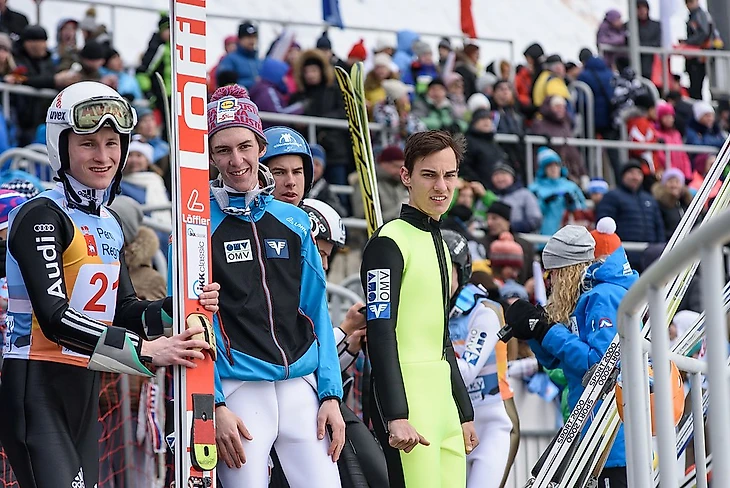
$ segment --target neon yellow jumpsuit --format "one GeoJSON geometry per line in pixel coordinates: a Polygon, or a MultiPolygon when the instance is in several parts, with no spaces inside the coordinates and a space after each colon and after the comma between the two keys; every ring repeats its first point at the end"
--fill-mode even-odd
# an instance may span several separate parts
{"type": "Polygon", "coordinates": [[[371,238],[364,250],[361,277],[367,300],[367,344],[372,366],[373,396],[373,423],[385,452],[391,487],[464,487],[466,482],[466,459],[461,423],[473,420],[473,409],[458,368],[448,332],[451,263],[437,223],[413,207],[404,205],[400,218],[386,224],[371,238]],[[388,443],[387,422],[395,419],[408,419],[415,429],[430,442],[430,446],[418,445],[409,453],[390,448],[388,443]]]}

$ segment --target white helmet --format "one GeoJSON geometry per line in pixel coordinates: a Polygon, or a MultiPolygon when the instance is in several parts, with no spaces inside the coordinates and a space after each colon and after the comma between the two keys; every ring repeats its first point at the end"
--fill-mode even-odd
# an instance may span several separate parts
{"type": "Polygon", "coordinates": [[[338,248],[344,247],[346,238],[346,233],[344,225],[340,216],[330,205],[319,200],[307,198],[303,200],[301,207],[309,216],[312,229],[312,236],[316,239],[321,239],[330,242],[338,248]]]}
{"type": "Polygon", "coordinates": [[[68,142],[68,131],[72,130],[78,134],[94,133],[107,124],[120,135],[122,157],[113,183],[110,201],[114,198],[120,182],[123,168],[126,163],[131,135],[137,121],[136,111],[119,93],[110,87],[101,83],[92,81],[83,81],[71,85],[60,92],[54,99],[47,112],[46,125],[46,140],[51,167],[58,173],[60,180],[65,181],[64,173],[69,167],[68,142]]]}

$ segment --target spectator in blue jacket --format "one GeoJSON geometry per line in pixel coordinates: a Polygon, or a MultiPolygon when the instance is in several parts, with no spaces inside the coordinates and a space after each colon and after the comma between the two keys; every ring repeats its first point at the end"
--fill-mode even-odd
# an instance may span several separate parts
{"type": "Polygon", "coordinates": [[[687,125],[685,139],[687,144],[714,146],[718,148],[722,147],[725,140],[725,136],[721,130],[717,121],[713,107],[709,103],[702,101],[697,101],[692,105],[693,119],[687,125]]]}
{"type": "Polygon", "coordinates": [[[414,61],[414,53],[412,49],[414,42],[419,40],[419,36],[416,32],[409,30],[402,30],[397,33],[397,49],[391,60],[398,66],[401,76],[410,70],[411,63],[414,61]]]}
{"type": "MultiPolygon", "coordinates": [[[[632,159],[621,168],[621,180],[616,189],[608,192],[598,204],[595,217],[597,221],[606,216],[612,217],[616,223],[616,233],[623,242],[639,242],[658,243],[665,242],[665,232],[663,218],[658,204],[651,194],[643,190],[642,186],[644,177],[641,164],[638,160],[632,159]]],[[[641,252],[626,252],[633,268],[641,271],[641,252]]]]}
{"type": "MultiPolygon", "coordinates": [[[[289,65],[285,62],[272,58],[266,58],[262,64],[260,72],[260,79],[253,86],[250,90],[250,95],[251,99],[257,106],[261,112],[269,112],[289,114],[302,114],[305,106],[305,101],[295,103],[288,106],[288,90],[284,78],[289,69],[289,65]]],[[[264,128],[276,124],[264,123],[264,128]]]]}
{"type": "Polygon", "coordinates": [[[258,56],[257,44],[258,42],[258,30],[256,26],[250,22],[246,21],[239,26],[238,33],[238,48],[234,51],[224,57],[220,62],[217,69],[218,72],[231,71],[238,73],[238,84],[244,86],[250,90],[256,81],[260,71],[262,63],[258,56]]]}
{"type": "Polygon", "coordinates": [[[561,228],[563,219],[566,212],[572,212],[576,210],[583,210],[587,208],[584,195],[579,186],[568,178],[568,169],[564,166],[558,153],[547,147],[543,146],[538,149],[537,155],[538,167],[535,181],[529,186],[529,190],[533,192],[537,198],[543,218],[539,234],[551,236],[561,228]]]}
{"type": "Polygon", "coordinates": [[[603,58],[592,56],[585,61],[583,66],[583,70],[578,77],[578,80],[588,84],[592,91],[594,96],[594,117],[596,132],[600,132],[611,129],[612,125],[612,107],[611,102],[613,95],[613,82],[614,74],[608,66],[603,58]]]}

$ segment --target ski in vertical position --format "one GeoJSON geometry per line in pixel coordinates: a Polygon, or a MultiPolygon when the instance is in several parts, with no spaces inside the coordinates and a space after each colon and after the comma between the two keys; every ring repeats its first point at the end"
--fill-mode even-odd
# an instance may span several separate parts
{"type": "MultiPolygon", "coordinates": [[[[215,345],[210,314],[199,304],[198,299],[204,285],[210,282],[211,259],[210,250],[209,164],[208,147],[206,64],[206,0],[170,0],[170,20],[172,71],[172,94],[170,122],[171,169],[172,179],[172,294],[174,306],[174,331],[179,334],[188,327],[201,326],[206,331],[202,339],[215,345]]],[[[211,488],[216,485],[215,470],[217,460],[214,420],[214,367],[215,349],[211,349],[202,360],[195,360],[196,368],[189,369],[179,366],[174,368],[175,470],[175,487],[211,488]]]]}
{"type": "Polygon", "coordinates": [[[375,173],[375,166],[370,138],[367,113],[364,96],[363,73],[362,63],[356,63],[352,68],[352,77],[342,67],[335,67],[335,72],[338,83],[343,96],[351,141],[353,145],[353,153],[355,161],[355,166],[359,176],[361,193],[363,199],[368,235],[372,235],[378,227],[383,224],[381,207],[379,198],[375,173]]]}

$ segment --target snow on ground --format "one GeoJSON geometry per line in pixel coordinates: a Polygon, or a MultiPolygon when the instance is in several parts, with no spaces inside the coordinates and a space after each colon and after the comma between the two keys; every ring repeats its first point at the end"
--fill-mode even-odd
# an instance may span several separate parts
{"type": "MultiPolygon", "coordinates": [[[[578,50],[583,47],[595,48],[595,33],[606,10],[616,8],[626,17],[628,1],[623,0],[473,0],[473,10],[478,36],[514,41],[513,54],[506,42],[482,42],[482,61],[485,65],[496,59],[513,57],[523,63],[521,52],[531,43],[539,41],[548,53],[559,53],[564,59],[577,61],[578,50]]],[[[341,0],[340,5],[345,25],[386,29],[410,29],[420,32],[450,35],[454,41],[460,38],[459,27],[458,0],[341,0]]],[[[261,43],[266,48],[281,30],[283,23],[295,21],[317,23],[321,21],[321,2],[317,0],[208,0],[210,20],[208,39],[209,46],[208,65],[214,65],[222,53],[224,37],[237,33],[237,26],[243,18],[266,19],[277,21],[261,23],[261,43]]],[[[117,8],[97,4],[97,20],[111,27],[114,34],[114,44],[127,64],[134,65],[145,50],[151,34],[156,30],[159,12],[168,9],[168,0],[100,0],[117,8]]],[[[41,23],[49,31],[49,45],[55,44],[55,26],[62,17],[82,18],[89,4],[81,1],[41,0],[41,23]]],[[[348,29],[344,31],[335,28],[329,30],[335,52],[344,58],[353,44],[362,36],[367,45],[372,47],[378,37],[389,35],[348,29]]],[[[683,37],[686,12],[683,0],[650,0],[653,17],[657,17],[660,3],[673,5],[675,12],[671,21],[673,37],[683,37]]],[[[320,27],[295,27],[298,40],[303,47],[312,47],[321,33],[320,27]]],[[[9,0],[10,7],[26,14],[33,23],[36,19],[35,0],[9,0]]],[[[424,36],[425,40],[436,46],[439,37],[424,36]]]]}

